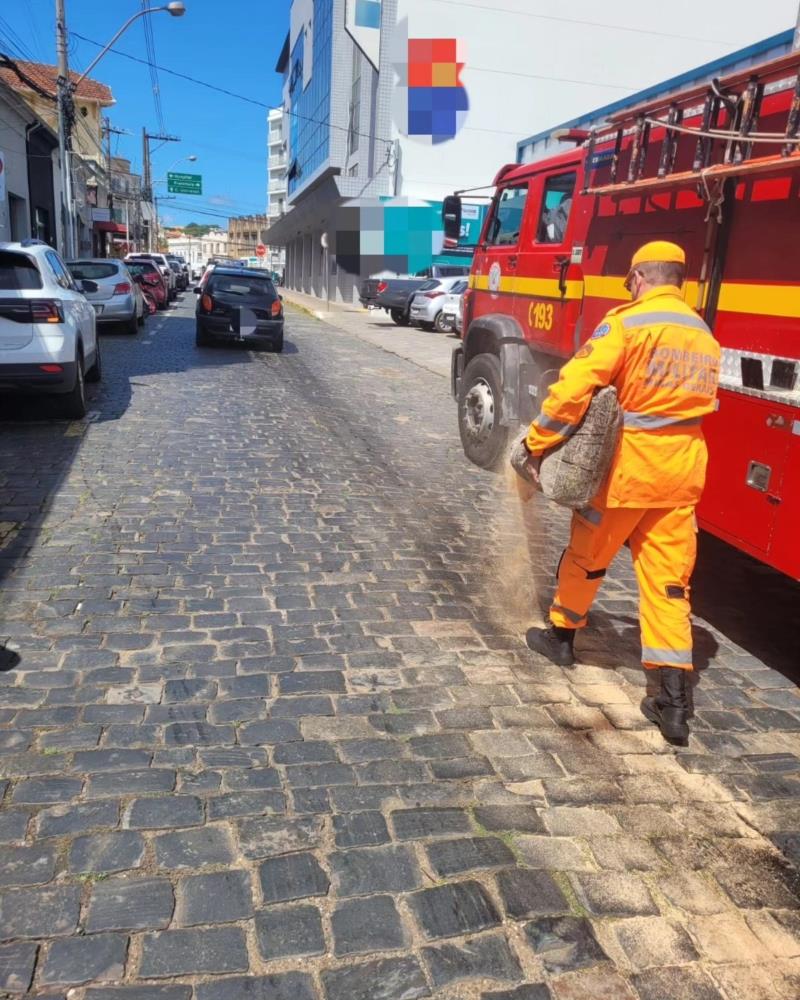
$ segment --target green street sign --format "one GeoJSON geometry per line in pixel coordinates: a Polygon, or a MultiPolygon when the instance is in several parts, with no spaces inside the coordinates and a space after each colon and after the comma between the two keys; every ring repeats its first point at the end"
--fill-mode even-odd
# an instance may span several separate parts
{"type": "Polygon", "coordinates": [[[194,174],[167,172],[168,193],[202,195],[202,176],[194,174]]]}

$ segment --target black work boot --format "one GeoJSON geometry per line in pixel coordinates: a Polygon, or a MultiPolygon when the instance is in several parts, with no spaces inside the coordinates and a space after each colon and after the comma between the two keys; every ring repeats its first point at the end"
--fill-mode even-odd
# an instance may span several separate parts
{"type": "Polygon", "coordinates": [[[660,667],[659,672],[661,691],[653,697],[645,697],[641,706],[642,712],[646,718],[658,725],[663,736],[667,741],[685,745],[688,740],[689,732],[688,722],[687,671],[677,667],[660,667]]]}
{"type": "Polygon", "coordinates": [[[526,643],[529,648],[545,657],[555,664],[561,666],[573,666],[575,661],[573,649],[575,630],[561,627],[549,623],[543,628],[530,628],[526,634],[526,643]]]}

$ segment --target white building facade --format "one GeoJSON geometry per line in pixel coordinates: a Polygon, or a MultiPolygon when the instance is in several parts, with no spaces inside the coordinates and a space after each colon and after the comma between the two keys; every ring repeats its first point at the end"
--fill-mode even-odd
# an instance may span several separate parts
{"type": "Polygon", "coordinates": [[[508,99],[508,77],[474,72],[471,66],[501,66],[524,72],[530,65],[530,47],[488,29],[493,14],[482,8],[459,7],[456,17],[451,6],[419,0],[293,0],[287,38],[276,69],[282,73],[287,153],[287,213],[271,225],[267,242],[286,246],[286,286],[334,300],[354,301],[361,279],[380,269],[404,274],[441,253],[440,201],[454,190],[490,183],[501,163],[512,161],[520,132],[518,103],[508,99]]]}
{"type": "Polygon", "coordinates": [[[203,268],[212,257],[219,256],[228,256],[228,233],[221,230],[212,230],[202,237],[194,237],[187,235],[171,238],[167,241],[169,252],[183,257],[192,268],[203,268]]]}
{"type": "MultiPolygon", "coordinates": [[[[287,141],[284,129],[284,115],[282,109],[272,109],[268,114],[268,170],[267,193],[267,217],[270,225],[280,219],[287,211],[287,141]]],[[[281,247],[268,245],[267,260],[269,269],[281,274],[285,266],[285,250],[281,247]]]]}

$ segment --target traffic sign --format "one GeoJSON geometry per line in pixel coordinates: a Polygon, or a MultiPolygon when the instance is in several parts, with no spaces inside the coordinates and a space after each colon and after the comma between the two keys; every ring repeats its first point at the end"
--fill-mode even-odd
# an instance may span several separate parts
{"type": "Polygon", "coordinates": [[[258,244],[255,249],[255,253],[257,257],[262,258],[266,255],[267,247],[263,244],[258,244]]]}
{"type": "Polygon", "coordinates": [[[202,176],[194,174],[167,172],[167,182],[168,192],[178,194],[187,194],[202,195],[202,176]]]}

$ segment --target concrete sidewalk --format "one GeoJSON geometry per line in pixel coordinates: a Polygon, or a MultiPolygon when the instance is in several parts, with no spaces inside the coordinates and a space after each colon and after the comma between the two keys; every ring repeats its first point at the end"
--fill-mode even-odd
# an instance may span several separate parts
{"type": "Polygon", "coordinates": [[[449,379],[453,346],[457,345],[457,338],[451,335],[425,331],[410,327],[398,327],[383,310],[370,311],[360,306],[330,303],[316,297],[282,288],[281,293],[285,302],[303,310],[326,323],[383,350],[409,361],[430,372],[449,379]]]}

